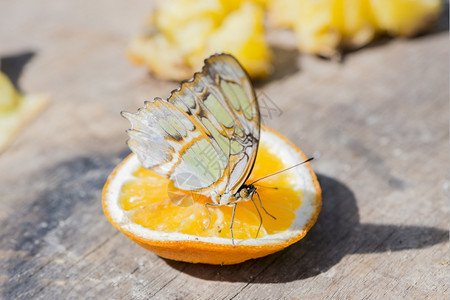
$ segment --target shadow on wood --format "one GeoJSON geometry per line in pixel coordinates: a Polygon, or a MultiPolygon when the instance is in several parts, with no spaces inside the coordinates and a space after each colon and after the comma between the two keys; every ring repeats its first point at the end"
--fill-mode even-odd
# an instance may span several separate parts
{"type": "Polygon", "coordinates": [[[448,0],[445,0],[442,7],[442,12],[436,23],[436,25],[432,31],[430,32],[432,33],[436,33],[449,31],[449,5],[448,0]]]}
{"type": "Polygon", "coordinates": [[[273,63],[272,61],[273,68],[273,72],[269,76],[269,77],[264,79],[255,81],[253,85],[257,88],[262,88],[266,84],[270,82],[277,81],[296,73],[300,70],[297,59],[300,54],[297,49],[289,48],[285,48],[277,46],[272,45],[271,48],[273,52],[273,63]]]}
{"type": "MultiPolygon", "coordinates": [[[[131,152],[127,149],[119,153],[115,158],[94,155],[87,157],[77,157],[71,160],[61,163],[41,172],[38,177],[22,178],[37,186],[45,187],[41,194],[28,194],[32,200],[29,205],[21,207],[12,215],[0,224],[2,231],[0,235],[0,249],[8,249],[9,254],[0,259],[0,276],[8,279],[0,283],[0,298],[14,299],[40,284],[37,275],[46,264],[38,259],[49,255],[41,252],[51,250],[51,257],[56,256],[77,244],[86,242],[72,238],[80,231],[83,226],[91,226],[78,221],[76,225],[71,223],[70,228],[61,229],[69,218],[82,206],[94,207],[98,203],[102,188],[108,176],[118,162],[119,162],[131,152]],[[58,238],[59,248],[48,244],[48,236],[55,232],[55,230],[59,232],[58,238]]],[[[66,273],[65,266],[49,261],[48,265],[53,267],[53,275],[66,273]]],[[[97,222],[96,211],[90,210],[85,221],[97,222]]]]}
{"type": "Polygon", "coordinates": [[[0,58],[0,69],[11,81],[15,88],[22,92],[19,85],[19,79],[21,75],[26,64],[32,59],[36,52],[30,51],[26,51],[17,54],[0,58]]]}
{"type": "Polygon", "coordinates": [[[328,270],[335,265],[346,255],[357,253],[386,253],[390,251],[395,251],[425,248],[448,240],[448,230],[427,227],[366,224],[360,224],[358,209],[353,193],[343,184],[327,176],[319,175],[318,177],[323,190],[323,207],[317,223],[311,230],[304,239],[282,251],[266,257],[245,262],[241,264],[228,266],[197,265],[173,261],[165,260],[168,265],[192,276],[208,280],[239,282],[273,283],[288,282],[313,277],[328,270]]]}
{"type": "MultiPolygon", "coordinates": [[[[97,251],[102,251],[103,244],[97,242],[105,239],[98,236],[106,234],[93,232],[90,240],[85,237],[86,229],[101,221],[108,230],[114,231],[102,215],[101,209],[93,210],[92,207],[99,206],[99,199],[104,182],[116,164],[130,153],[127,149],[113,158],[96,155],[89,157],[79,157],[59,164],[39,174],[39,178],[29,178],[39,186],[45,186],[44,190],[35,196],[29,205],[20,208],[12,216],[1,223],[4,232],[0,237],[0,248],[10,249],[10,254],[1,261],[1,275],[8,279],[0,285],[0,293],[7,299],[13,298],[39,286],[39,271],[45,267],[52,268],[52,275],[62,277],[67,271],[67,265],[41,261],[39,257],[53,257],[64,255],[66,251],[81,243],[87,249],[92,246],[97,251]],[[50,241],[56,238],[60,248],[56,248],[50,241]],[[68,219],[76,220],[76,226],[72,223],[66,223],[68,219]],[[87,211],[81,207],[90,207],[87,211]]],[[[221,266],[193,264],[164,260],[170,267],[194,277],[216,281],[270,283],[295,281],[315,276],[328,270],[335,265],[346,255],[356,253],[380,253],[428,247],[448,240],[448,231],[431,227],[360,224],[357,205],[353,193],[343,184],[329,177],[318,175],[323,191],[323,208],[317,223],[304,239],[282,251],[266,257],[230,266],[221,266]]],[[[134,263],[131,258],[127,263],[134,263]]],[[[115,231],[112,236],[119,234],[115,231]]]]}

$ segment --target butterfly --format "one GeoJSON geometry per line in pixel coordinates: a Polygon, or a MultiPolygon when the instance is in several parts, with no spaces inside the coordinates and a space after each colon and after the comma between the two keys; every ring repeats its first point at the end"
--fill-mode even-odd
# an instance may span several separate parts
{"type": "Polygon", "coordinates": [[[230,227],[233,246],[234,244],[232,226],[237,203],[250,200],[254,203],[262,223],[262,219],[253,197],[256,193],[265,212],[270,215],[264,208],[254,185],[245,183],[250,175],[256,159],[260,137],[260,113],[257,98],[248,74],[236,59],[228,54],[215,54],[205,60],[205,64],[201,72],[195,73],[192,79],[182,82],[180,88],[173,91],[167,100],[156,98],[152,101],[146,101],[144,107],[139,109],[136,114],[122,112],[123,116],[131,122],[131,128],[127,132],[129,136],[128,145],[137,156],[143,167],[170,179],[176,188],[204,195],[211,199],[212,203],[206,203],[205,207],[226,205],[234,207],[230,227]]]}

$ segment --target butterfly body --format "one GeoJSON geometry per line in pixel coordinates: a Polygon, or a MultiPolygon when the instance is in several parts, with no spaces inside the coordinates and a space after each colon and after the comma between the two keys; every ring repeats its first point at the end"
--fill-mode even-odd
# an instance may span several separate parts
{"type": "Polygon", "coordinates": [[[256,191],[256,187],[253,185],[247,185],[243,184],[240,188],[235,194],[231,194],[227,193],[221,195],[217,194],[212,196],[211,199],[214,204],[221,205],[232,205],[239,202],[244,201],[248,201],[252,199],[256,191]]]}

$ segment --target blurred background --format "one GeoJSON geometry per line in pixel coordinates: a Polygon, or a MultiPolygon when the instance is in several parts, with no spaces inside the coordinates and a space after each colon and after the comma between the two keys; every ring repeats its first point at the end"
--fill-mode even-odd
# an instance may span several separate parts
{"type": "Polygon", "coordinates": [[[259,289],[274,298],[304,296],[322,298],[369,295],[360,286],[368,287],[377,296],[441,298],[448,295],[449,77],[448,1],[419,0],[249,1],[176,0],[157,3],[153,1],[58,1],[0,0],[0,122],[0,140],[3,144],[0,161],[0,291],[5,298],[111,297],[144,298],[149,295],[209,298],[219,289],[223,298],[231,298],[239,289],[241,297],[249,297],[259,289]],[[260,103],[264,123],[285,135],[307,154],[320,153],[320,159],[312,163],[324,191],[324,207],[318,222],[305,239],[279,254],[233,267],[211,267],[168,262],[148,253],[116,232],[103,215],[101,205],[101,191],[108,174],[129,151],[126,145],[128,122],[120,116],[120,111],[135,112],[146,100],[166,96],[198,70],[207,56],[221,51],[235,54],[252,77],[260,103]]]}

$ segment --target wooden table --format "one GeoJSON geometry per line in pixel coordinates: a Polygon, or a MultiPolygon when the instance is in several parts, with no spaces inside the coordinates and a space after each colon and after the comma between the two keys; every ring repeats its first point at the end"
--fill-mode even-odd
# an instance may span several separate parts
{"type": "Polygon", "coordinates": [[[4,299],[129,299],[166,298],[254,299],[419,298],[446,299],[449,295],[448,191],[449,187],[449,57],[448,10],[433,33],[410,40],[388,40],[349,54],[341,64],[301,54],[292,48],[292,37],[285,33],[275,33],[276,49],[275,75],[257,86],[258,92],[278,107],[280,112],[264,119],[265,123],[283,133],[307,153],[321,152],[321,158],[313,163],[323,189],[323,210],[317,223],[303,240],[283,251],[267,257],[232,266],[195,265],[162,259],[136,245],[112,227],[104,217],[101,206],[101,191],[106,178],[113,168],[129,151],[125,144],[128,122],[119,116],[120,110],[135,111],[146,100],[158,96],[165,97],[179,84],[155,79],[145,69],[132,66],[125,57],[127,42],[139,29],[152,6],[148,1],[33,1],[17,0],[0,2],[0,53],[4,67],[27,93],[46,92],[52,100],[48,108],[22,132],[0,158],[0,293],[4,299]]]}

